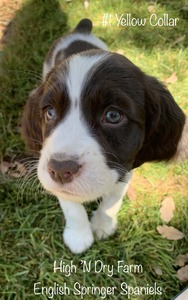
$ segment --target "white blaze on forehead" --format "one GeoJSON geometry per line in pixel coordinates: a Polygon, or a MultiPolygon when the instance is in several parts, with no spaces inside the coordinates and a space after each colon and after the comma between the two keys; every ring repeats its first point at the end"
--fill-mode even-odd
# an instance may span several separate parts
{"type": "Polygon", "coordinates": [[[95,36],[91,34],[84,34],[78,33],[74,33],[72,34],[71,34],[66,37],[60,39],[59,42],[56,47],[54,52],[54,56],[57,55],[58,51],[64,49],[65,49],[71,45],[73,43],[79,41],[86,42],[92,44],[92,45],[102,49],[104,50],[108,50],[108,48],[104,42],[95,36]]]}
{"type": "Polygon", "coordinates": [[[81,92],[85,82],[91,74],[94,68],[99,65],[100,62],[104,60],[108,53],[104,52],[106,53],[100,53],[93,56],[86,56],[76,55],[71,58],[69,62],[68,69],[68,75],[66,79],[66,86],[67,84],[68,91],[70,98],[73,103],[80,98],[81,92]]]}
{"type": "Polygon", "coordinates": [[[64,50],[69,47],[72,43],[81,41],[89,43],[99,48],[107,51],[109,49],[108,48],[105,43],[98,38],[91,34],[84,34],[78,33],[75,33],[71,34],[66,37],[60,38],[57,42],[50,57],[44,62],[43,71],[43,79],[45,80],[46,77],[48,73],[55,65],[55,60],[57,55],[60,50],[64,50]]]}

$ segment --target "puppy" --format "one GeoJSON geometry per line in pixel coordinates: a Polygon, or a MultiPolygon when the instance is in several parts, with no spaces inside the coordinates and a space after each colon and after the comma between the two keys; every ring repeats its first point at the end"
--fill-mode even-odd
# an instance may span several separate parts
{"type": "Polygon", "coordinates": [[[43,82],[31,93],[24,110],[22,120],[22,135],[29,150],[40,154],[38,165],[38,177],[43,187],[58,198],[66,220],[66,225],[63,236],[65,243],[73,253],[81,253],[90,247],[94,241],[93,232],[100,239],[106,238],[115,232],[117,221],[116,216],[119,210],[134,169],[146,162],[187,158],[188,151],[188,122],[184,114],[169,92],[157,79],[146,75],[128,59],[121,55],[109,52],[106,45],[99,39],[91,34],[92,24],[90,20],[83,18],[71,34],[57,40],[52,46],[46,58],[43,68],[43,82]],[[89,222],[83,203],[97,199],[102,197],[102,201],[89,222]]]}

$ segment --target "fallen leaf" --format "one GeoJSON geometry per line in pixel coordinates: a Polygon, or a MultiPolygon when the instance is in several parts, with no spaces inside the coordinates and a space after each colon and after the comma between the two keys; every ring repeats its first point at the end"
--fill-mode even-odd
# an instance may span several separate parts
{"type": "Polygon", "coordinates": [[[12,165],[12,169],[9,173],[10,177],[17,178],[18,178],[22,177],[26,175],[27,171],[24,165],[18,162],[14,162],[13,167],[12,165]]]}
{"type": "Polygon", "coordinates": [[[152,13],[154,10],[155,6],[151,4],[151,5],[148,6],[147,9],[149,13],[152,13]]]}
{"type": "Polygon", "coordinates": [[[0,171],[3,175],[7,174],[5,175],[9,175],[9,174],[14,167],[15,167],[15,163],[6,161],[2,161],[0,165],[0,171]]]}
{"type": "Polygon", "coordinates": [[[187,11],[188,11],[188,6],[184,6],[182,9],[182,10],[187,11]]]}
{"type": "Polygon", "coordinates": [[[182,42],[183,42],[186,36],[187,35],[183,35],[183,36],[177,38],[172,44],[172,46],[173,46],[182,42]]]}
{"type": "Polygon", "coordinates": [[[123,49],[119,49],[115,52],[122,55],[124,55],[124,50],[123,49]]]}
{"type": "Polygon", "coordinates": [[[136,188],[139,187],[139,189],[143,190],[150,189],[152,188],[150,187],[155,187],[152,182],[140,175],[136,174],[133,175],[132,186],[136,188]]]}
{"type": "Polygon", "coordinates": [[[153,268],[156,274],[160,276],[163,274],[163,273],[160,267],[158,266],[153,266],[153,268]]]}
{"type": "Polygon", "coordinates": [[[179,240],[184,238],[184,234],[175,228],[171,226],[163,225],[164,226],[159,226],[157,227],[157,231],[164,237],[169,240],[179,240]]]}
{"type": "Polygon", "coordinates": [[[22,177],[23,176],[26,175],[27,171],[25,166],[22,164],[18,162],[16,162],[17,169],[17,173],[18,171],[22,177]]]}
{"type": "Polygon", "coordinates": [[[175,265],[181,267],[183,267],[188,261],[188,253],[183,255],[178,255],[175,260],[175,265]]]}
{"type": "Polygon", "coordinates": [[[10,163],[6,161],[2,161],[0,165],[0,172],[4,175],[7,173],[10,168],[10,163]]]}
{"type": "Polygon", "coordinates": [[[143,59],[144,57],[144,53],[141,53],[139,56],[140,59],[143,59]]]}
{"type": "Polygon", "coordinates": [[[14,162],[2,161],[0,165],[0,172],[4,175],[9,175],[11,177],[18,178],[26,175],[27,171],[24,165],[18,162],[14,162]]]}
{"type": "Polygon", "coordinates": [[[10,175],[10,177],[16,178],[20,178],[21,176],[19,172],[11,172],[10,175]]]}
{"type": "Polygon", "coordinates": [[[89,8],[89,0],[84,0],[84,8],[87,9],[89,8]]]}
{"type": "Polygon", "coordinates": [[[166,222],[167,222],[167,223],[171,221],[173,217],[173,212],[175,209],[175,205],[172,197],[166,197],[162,202],[162,207],[161,205],[160,211],[161,219],[166,222]]]}
{"type": "Polygon", "coordinates": [[[176,72],[174,72],[164,81],[167,83],[172,84],[176,82],[177,82],[178,78],[176,72]]]}
{"type": "Polygon", "coordinates": [[[127,191],[127,196],[130,201],[135,201],[136,199],[136,193],[134,189],[130,184],[127,191]]]}
{"type": "Polygon", "coordinates": [[[187,282],[188,280],[188,265],[187,265],[184,267],[180,268],[177,272],[177,276],[179,280],[183,282],[187,282]]]}

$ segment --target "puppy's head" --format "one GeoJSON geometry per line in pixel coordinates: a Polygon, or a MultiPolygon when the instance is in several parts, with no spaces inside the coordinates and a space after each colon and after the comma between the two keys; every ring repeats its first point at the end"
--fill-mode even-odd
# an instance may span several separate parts
{"type": "Polygon", "coordinates": [[[109,192],[118,181],[124,180],[128,171],[148,161],[170,160],[177,152],[185,122],[185,116],[165,87],[155,79],[146,75],[126,58],[118,54],[95,50],[94,50],[72,56],[49,73],[44,83],[33,92],[28,101],[23,116],[22,133],[30,150],[41,150],[38,168],[38,175],[43,187],[58,197],[81,202],[95,199],[109,192]]]}

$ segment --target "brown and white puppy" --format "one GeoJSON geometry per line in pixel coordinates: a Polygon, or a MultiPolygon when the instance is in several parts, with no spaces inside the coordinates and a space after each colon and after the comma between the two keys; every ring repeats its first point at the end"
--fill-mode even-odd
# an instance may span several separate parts
{"type": "Polygon", "coordinates": [[[66,226],[64,232],[64,241],[73,253],[81,253],[91,246],[93,242],[93,232],[101,239],[113,234],[117,224],[116,216],[119,210],[134,168],[138,167],[147,161],[168,161],[174,158],[187,157],[188,123],[184,114],[169,92],[157,79],[146,75],[128,59],[121,55],[109,52],[106,45],[99,39],[91,34],[92,24],[90,20],[83,19],[71,34],[57,40],[52,46],[44,63],[43,72],[43,82],[31,94],[24,110],[22,121],[22,134],[29,149],[40,153],[38,165],[38,177],[43,187],[58,198],[66,220],[66,226]],[[83,205],[84,202],[95,200],[102,197],[102,202],[94,213],[90,223],[83,205]]]}

